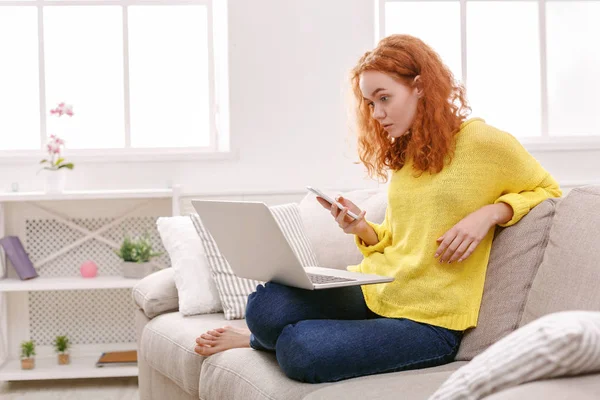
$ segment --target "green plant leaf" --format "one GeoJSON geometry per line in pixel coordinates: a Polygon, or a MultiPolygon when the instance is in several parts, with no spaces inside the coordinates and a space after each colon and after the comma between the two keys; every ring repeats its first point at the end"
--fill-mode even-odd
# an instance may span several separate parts
{"type": "Polygon", "coordinates": [[[58,166],[59,170],[61,168],[67,168],[71,170],[74,168],[74,164],[72,163],[68,163],[64,164],[58,166]]]}
{"type": "Polygon", "coordinates": [[[125,261],[131,262],[142,263],[149,262],[152,258],[162,254],[153,251],[153,247],[148,233],[147,232],[141,237],[137,237],[133,239],[126,235],[118,252],[114,251],[119,257],[125,261]]]}
{"type": "Polygon", "coordinates": [[[34,341],[23,341],[21,344],[21,356],[25,358],[29,358],[32,356],[36,355],[35,350],[35,345],[34,341]]]}

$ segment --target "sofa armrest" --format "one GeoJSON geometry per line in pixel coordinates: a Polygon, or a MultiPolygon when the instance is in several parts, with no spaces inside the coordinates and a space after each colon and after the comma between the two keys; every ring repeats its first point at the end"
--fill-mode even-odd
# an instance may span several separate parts
{"type": "Polygon", "coordinates": [[[137,305],[144,313],[149,318],[153,318],[164,313],[178,310],[178,294],[174,279],[174,272],[173,268],[166,268],[149,275],[145,277],[133,287],[132,294],[134,301],[137,305]]]}

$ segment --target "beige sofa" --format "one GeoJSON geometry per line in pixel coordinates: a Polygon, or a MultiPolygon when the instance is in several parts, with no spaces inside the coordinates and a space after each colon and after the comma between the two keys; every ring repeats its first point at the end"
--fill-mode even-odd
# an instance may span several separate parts
{"type": "MultiPolygon", "coordinates": [[[[367,376],[332,383],[308,384],[288,379],[280,369],[273,354],[249,349],[234,349],[205,358],[193,352],[195,338],[207,330],[224,325],[245,326],[244,320],[225,321],[221,313],[184,317],[177,310],[177,293],[171,269],[162,270],[143,279],[132,291],[138,309],[136,319],[139,360],[140,400],[159,399],[228,399],[346,399],[427,399],[452,373],[497,340],[530,321],[553,312],[578,309],[600,311],[600,253],[600,186],[588,186],[574,189],[564,198],[547,200],[536,207],[516,225],[508,228],[497,228],[487,274],[478,327],[466,333],[455,362],[440,367],[367,376]]],[[[537,381],[500,391],[486,398],[491,400],[528,399],[600,399],[600,374],[583,376],[537,381]]],[[[371,217],[385,209],[385,192],[364,191],[346,195],[366,210],[371,217]]],[[[327,234],[322,243],[314,243],[319,260],[329,259],[326,250],[331,248],[331,240],[339,240],[338,251],[347,252],[350,236],[327,234]]],[[[324,217],[306,204],[302,204],[304,221],[312,242],[324,233],[314,222],[324,217]]]]}

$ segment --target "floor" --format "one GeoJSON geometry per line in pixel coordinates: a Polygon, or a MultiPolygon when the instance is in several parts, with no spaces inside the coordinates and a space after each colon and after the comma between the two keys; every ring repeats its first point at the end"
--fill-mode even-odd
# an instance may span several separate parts
{"type": "Polygon", "coordinates": [[[139,400],[137,377],[124,377],[122,378],[107,378],[60,380],[18,381],[10,382],[0,382],[0,399],[5,400],[116,400],[139,400]]]}

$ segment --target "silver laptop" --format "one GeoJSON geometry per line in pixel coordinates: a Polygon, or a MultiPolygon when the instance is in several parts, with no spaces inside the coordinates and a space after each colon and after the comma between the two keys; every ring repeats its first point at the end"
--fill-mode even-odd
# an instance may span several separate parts
{"type": "Polygon", "coordinates": [[[303,267],[266,204],[262,202],[235,201],[192,200],[192,204],[205,227],[211,235],[235,274],[240,277],[262,281],[270,281],[294,287],[310,290],[390,282],[395,279],[389,277],[359,273],[317,266],[303,267]]]}

